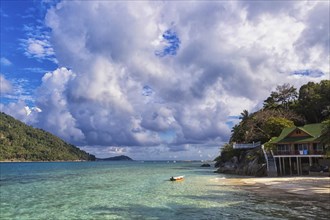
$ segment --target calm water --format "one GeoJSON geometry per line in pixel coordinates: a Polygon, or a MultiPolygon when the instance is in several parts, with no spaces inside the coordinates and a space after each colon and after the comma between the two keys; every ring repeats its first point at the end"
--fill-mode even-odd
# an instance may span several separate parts
{"type": "Polygon", "coordinates": [[[1,202],[0,213],[1,219],[96,219],[245,219],[327,219],[328,214],[326,210],[313,201],[303,201],[299,200],[279,201],[275,199],[270,200],[242,191],[221,184],[221,179],[227,176],[212,173],[212,168],[200,168],[201,163],[191,162],[179,162],[175,163],[159,162],[60,162],[58,163],[0,163],[1,172],[0,191],[1,202]],[[177,175],[185,175],[186,180],[178,182],[169,182],[169,177],[177,175]]]}

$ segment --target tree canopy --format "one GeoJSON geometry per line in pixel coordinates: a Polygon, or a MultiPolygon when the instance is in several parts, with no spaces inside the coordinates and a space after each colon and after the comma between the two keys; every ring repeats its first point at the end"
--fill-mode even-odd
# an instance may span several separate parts
{"type": "Polygon", "coordinates": [[[65,142],[59,138],[43,130],[34,128],[23,123],[4,113],[0,113],[0,160],[29,161],[62,161],[85,160],[95,160],[95,156],[87,153],[72,145],[65,142]]]}
{"type": "Polygon", "coordinates": [[[276,91],[271,92],[271,94],[264,102],[264,108],[267,109],[271,109],[282,108],[289,109],[291,105],[293,105],[297,99],[298,97],[297,89],[290,85],[291,84],[285,83],[287,84],[280,85],[276,87],[276,91]]]}
{"type": "Polygon", "coordinates": [[[299,95],[298,102],[296,107],[296,111],[300,114],[305,117],[307,123],[319,123],[326,119],[329,115],[330,101],[330,80],[324,80],[319,83],[310,82],[302,86],[299,91],[299,95]]]}
{"type": "Polygon", "coordinates": [[[286,127],[297,126],[301,126],[305,124],[318,123],[330,118],[330,80],[324,80],[319,83],[310,82],[300,87],[299,94],[296,88],[289,84],[284,84],[276,87],[276,91],[271,92],[270,96],[265,101],[262,109],[253,113],[250,113],[246,110],[243,111],[240,116],[241,121],[232,128],[232,134],[229,142],[248,143],[259,141],[263,143],[269,141],[272,137],[277,136],[281,133],[282,129],[286,127]]]}

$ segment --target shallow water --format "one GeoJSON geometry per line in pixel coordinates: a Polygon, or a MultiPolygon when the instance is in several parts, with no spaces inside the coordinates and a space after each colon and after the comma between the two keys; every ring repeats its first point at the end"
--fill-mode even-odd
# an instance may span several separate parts
{"type": "Polygon", "coordinates": [[[303,201],[291,198],[286,201],[261,197],[242,191],[221,184],[221,178],[226,178],[225,175],[214,174],[212,168],[201,168],[199,162],[179,162],[175,163],[159,162],[135,162],[70,162],[36,163],[0,163],[1,174],[0,183],[0,194],[1,202],[0,213],[1,219],[122,219],[294,219],[327,219],[329,209],[324,209],[324,205],[319,205],[317,201],[303,201]],[[170,176],[184,175],[186,180],[178,182],[169,181],[170,176]]]}

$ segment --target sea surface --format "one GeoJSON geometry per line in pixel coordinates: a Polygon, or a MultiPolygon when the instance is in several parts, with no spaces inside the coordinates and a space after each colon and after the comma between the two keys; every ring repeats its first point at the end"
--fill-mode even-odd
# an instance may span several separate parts
{"type": "Polygon", "coordinates": [[[65,220],[76,219],[82,220],[87,219],[190,219],[318,219],[328,219],[328,214],[317,201],[306,201],[289,199],[283,202],[277,199],[261,197],[242,190],[221,184],[221,180],[230,176],[213,173],[214,168],[200,168],[201,162],[174,162],[160,161],[156,162],[146,161],[117,162],[61,162],[17,163],[0,163],[0,197],[1,201],[0,220],[13,219],[21,220],[28,219],[61,219],[65,220]],[[185,181],[173,182],[169,181],[170,176],[185,175],[185,181]]]}

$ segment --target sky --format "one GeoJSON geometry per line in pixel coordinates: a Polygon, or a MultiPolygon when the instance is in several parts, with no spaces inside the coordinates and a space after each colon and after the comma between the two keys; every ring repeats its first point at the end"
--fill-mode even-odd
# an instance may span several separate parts
{"type": "Polygon", "coordinates": [[[1,69],[0,73],[1,87],[0,110],[34,127],[48,131],[100,158],[115,156],[124,154],[138,160],[213,160],[219,153],[219,147],[229,140],[232,126],[240,121],[238,117],[243,110],[256,111],[262,107],[263,102],[278,85],[289,83],[297,88],[310,81],[317,82],[330,78],[329,68],[329,1],[105,1],[17,0],[13,1],[1,0],[1,69]]]}

